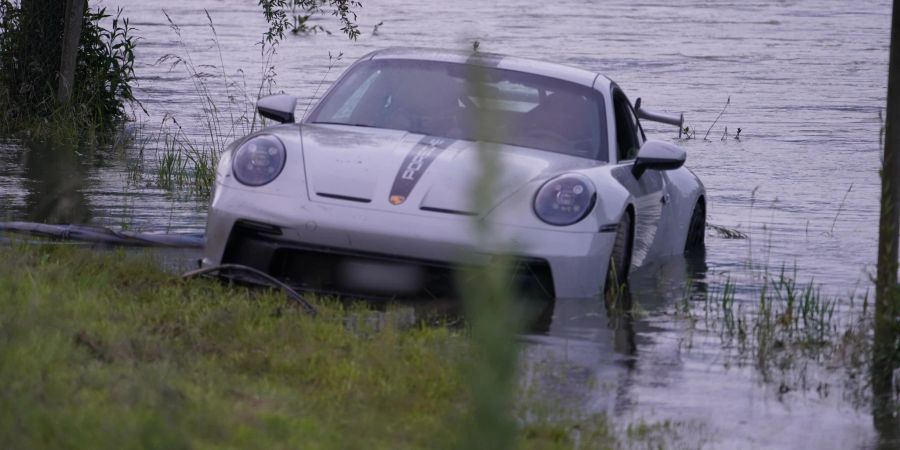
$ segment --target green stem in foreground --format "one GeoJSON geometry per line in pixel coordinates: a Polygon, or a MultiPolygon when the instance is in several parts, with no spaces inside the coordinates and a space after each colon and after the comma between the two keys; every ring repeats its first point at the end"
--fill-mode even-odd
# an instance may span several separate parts
{"type": "MultiPolygon", "coordinates": [[[[471,393],[471,412],[460,447],[469,450],[503,450],[515,448],[516,424],[513,418],[514,395],[517,384],[516,372],[518,359],[518,346],[515,339],[519,324],[514,310],[508,281],[510,264],[501,257],[499,262],[495,257],[488,267],[482,267],[479,262],[464,271],[462,287],[474,356],[467,378],[471,393]]],[[[478,151],[480,173],[471,194],[476,211],[489,211],[501,169],[498,151],[481,142],[478,151]]],[[[471,82],[468,88],[475,98],[482,99],[479,110],[469,117],[480,129],[479,135],[483,135],[497,120],[490,115],[490,102],[480,82],[471,82]]],[[[497,254],[497,237],[487,222],[476,217],[472,224],[481,248],[497,254]]],[[[479,80],[476,72],[470,79],[479,80]]]]}

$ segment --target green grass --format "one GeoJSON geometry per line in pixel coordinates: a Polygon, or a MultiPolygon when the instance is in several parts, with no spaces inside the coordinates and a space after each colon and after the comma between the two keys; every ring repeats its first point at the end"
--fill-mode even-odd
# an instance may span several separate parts
{"type": "Polygon", "coordinates": [[[689,284],[681,302],[675,306],[676,313],[700,329],[718,335],[721,340],[725,364],[749,365],[755,368],[763,381],[776,384],[782,391],[811,390],[835,381],[834,377],[839,376],[848,398],[858,405],[865,405],[869,400],[865,375],[871,367],[872,333],[872,316],[867,295],[847,298],[827,297],[814,282],[800,283],[783,269],[775,274],[767,272],[756,284],[741,287],[728,279],[715,281],[699,292],[689,284]]]}
{"type": "MultiPolygon", "coordinates": [[[[320,316],[312,319],[275,292],[250,291],[207,280],[185,281],[161,271],[151,257],[117,252],[96,252],[65,246],[26,246],[0,247],[0,390],[0,448],[322,448],[458,448],[472,423],[466,420],[470,403],[464,367],[471,364],[470,344],[464,331],[404,324],[399,311],[378,312],[319,299],[320,316]],[[353,320],[361,315],[379,320],[353,320]]],[[[576,438],[583,448],[611,448],[617,446],[603,417],[549,413],[545,418],[522,420],[538,407],[516,405],[518,448],[572,448],[576,438]]]]}

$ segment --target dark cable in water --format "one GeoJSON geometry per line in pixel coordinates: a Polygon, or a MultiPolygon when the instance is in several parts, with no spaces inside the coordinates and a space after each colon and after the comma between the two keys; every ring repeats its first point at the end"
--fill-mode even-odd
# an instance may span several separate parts
{"type": "Polygon", "coordinates": [[[219,265],[190,271],[182,275],[182,278],[187,279],[217,273],[221,277],[229,277],[227,272],[234,272],[245,275],[249,275],[251,279],[243,278],[239,278],[238,281],[248,282],[281,289],[289,298],[297,302],[309,314],[315,316],[317,312],[316,308],[307,301],[302,296],[289,286],[266,273],[251,267],[237,264],[223,264],[219,265]]]}
{"type": "Polygon", "coordinates": [[[98,243],[110,245],[152,247],[201,248],[205,245],[205,236],[198,234],[161,234],[118,231],[103,227],[84,225],[60,225],[25,222],[0,222],[0,232],[15,233],[47,238],[98,243]]]}

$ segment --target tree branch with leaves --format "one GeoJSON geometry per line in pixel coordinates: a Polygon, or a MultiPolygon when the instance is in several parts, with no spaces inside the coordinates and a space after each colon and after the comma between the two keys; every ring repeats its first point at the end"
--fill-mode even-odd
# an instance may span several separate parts
{"type": "Polygon", "coordinates": [[[259,4],[262,8],[264,16],[269,26],[263,37],[263,42],[275,47],[284,37],[285,31],[291,29],[291,20],[289,13],[297,8],[313,13],[324,13],[329,10],[331,15],[335,16],[341,25],[341,31],[352,40],[356,40],[360,33],[358,29],[356,11],[362,7],[362,2],[355,0],[259,0],[259,4]]]}

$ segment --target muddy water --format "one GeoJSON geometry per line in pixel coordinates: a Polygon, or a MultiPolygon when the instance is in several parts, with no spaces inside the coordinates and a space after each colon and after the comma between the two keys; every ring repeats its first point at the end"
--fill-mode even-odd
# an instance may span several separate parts
{"type": "MultiPolygon", "coordinates": [[[[166,115],[174,115],[187,135],[201,142],[205,133],[201,100],[185,68],[156,63],[167,54],[189,55],[198,72],[220,73],[223,63],[229,84],[221,76],[207,79],[210,93],[221,106],[231,105],[228,99],[255,93],[264,67],[276,67],[276,89],[303,97],[299,111],[353,60],[371,50],[396,45],[466,48],[477,38],[484,50],[567,63],[606,73],[649,108],[684,112],[698,139],[681,142],[688,149],[688,164],[708,186],[710,222],[745,232],[750,239],[726,239],[710,231],[705,258],[687,261],[681,257],[635,274],[635,295],[648,313],[634,323],[611,323],[600,304],[558,301],[550,326],[528,337],[530,357],[558,365],[566,381],[546,384],[559,395],[586,408],[630,419],[674,420],[687,424],[690,436],[715,448],[851,448],[874,446],[878,439],[865,409],[857,409],[841,395],[800,389],[781,392],[777,384],[763,383],[754,369],[725,363],[718,340],[668,317],[689,279],[713,283],[732,277],[740,293],[749,288],[761,272],[786,267],[803,281],[816,280],[829,295],[862,294],[874,267],[878,207],[879,111],[884,104],[891,3],[885,0],[683,1],[678,2],[490,0],[366,2],[359,18],[363,34],[358,42],[348,43],[327,16],[315,22],[336,33],[288,37],[271,63],[264,64],[257,43],[265,26],[255,2],[243,0],[142,1],[106,0],[106,6],[123,6],[142,38],[136,70],[142,80],[135,91],[150,115],[141,117],[148,142],[166,115]],[[214,45],[204,10],[214,19],[220,49],[214,45]],[[163,8],[180,27],[181,41],[166,19],[163,8]],[[728,100],[727,109],[703,139],[728,100]]],[[[197,231],[203,228],[205,204],[188,194],[169,192],[155,185],[156,152],[152,143],[132,146],[122,155],[79,155],[63,163],[52,154],[6,142],[0,152],[0,218],[80,221],[152,231],[197,231]]],[[[673,129],[648,127],[654,138],[672,139],[673,129]]],[[[240,114],[243,108],[229,106],[231,114],[240,114]]]]}

